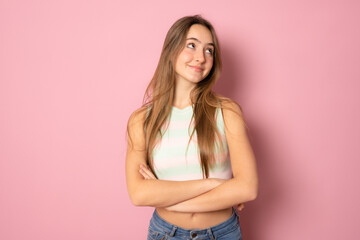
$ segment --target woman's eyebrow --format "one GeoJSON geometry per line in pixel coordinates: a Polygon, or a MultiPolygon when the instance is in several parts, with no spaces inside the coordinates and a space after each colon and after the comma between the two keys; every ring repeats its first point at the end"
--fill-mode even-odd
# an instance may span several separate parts
{"type": "MultiPolygon", "coordinates": [[[[192,37],[190,38],[185,39],[188,40],[193,40],[198,42],[201,43],[201,41],[196,38],[192,37]]],[[[207,45],[210,45],[214,47],[214,45],[211,41],[210,43],[207,43],[207,45]]]]}

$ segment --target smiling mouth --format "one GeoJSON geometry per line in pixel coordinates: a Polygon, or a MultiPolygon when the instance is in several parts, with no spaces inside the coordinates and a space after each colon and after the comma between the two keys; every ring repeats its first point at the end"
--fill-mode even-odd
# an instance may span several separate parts
{"type": "Polygon", "coordinates": [[[202,72],[203,70],[203,68],[195,66],[190,66],[190,68],[191,68],[196,72],[202,72]]]}

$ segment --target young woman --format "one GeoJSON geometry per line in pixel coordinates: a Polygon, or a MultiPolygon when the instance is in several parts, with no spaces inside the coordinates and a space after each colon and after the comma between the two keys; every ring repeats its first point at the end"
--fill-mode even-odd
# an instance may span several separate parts
{"type": "Polygon", "coordinates": [[[150,206],[155,207],[148,231],[148,239],[242,239],[238,216],[234,206],[241,210],[244,202],[253,200],[257,197],[258,183],[255,158],[247,134],[246,126],[240,106],[232,100],[216,94],[211,90],[220,75],[222,65],[218,40],[211,24],[198,15],[181,18],[174,23],[167,34],[156,71],[146,91],[143,106],[132,114],[128,123],[128,147],[126,161],[126,173],[128,193],[134,206],[150,206]]]}

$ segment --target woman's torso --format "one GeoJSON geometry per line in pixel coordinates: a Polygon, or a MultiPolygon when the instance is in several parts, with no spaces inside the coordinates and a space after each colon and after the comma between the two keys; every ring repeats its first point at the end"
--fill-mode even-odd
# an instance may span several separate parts
{"type": "MultiPolygon", "coordinates": [[[[194,109],[190,106],[183,109],[173,107],[167,128],[164,132],[160,142],[155,147],[153,152],[154,166],[154,170],[159,180],[172,180],[179,181],[203,179],[203,175],[200,163],[199,151],[198,150],[196,132],[194,134],[190,142],[189,142],[193,127],[193,121],[191,121],[194,109]]],[[[165,220],[175,225],[185,228],[204,228],[216,225],[228,219],[232,214],[232,208],[209,212],[197,213],[189,213],[168,211],[164,208],[157,208],[158,214],[165,220]]],[[[221,138],[219,142],[224,148],[217,146],[215,150],[215,155],[216,163],[209,170],[209,178],[215,178],[228,179],[232,178],[232,173],[224,127],[224,123],[221,108],[215,112],[217,125],[221,138]]]]}

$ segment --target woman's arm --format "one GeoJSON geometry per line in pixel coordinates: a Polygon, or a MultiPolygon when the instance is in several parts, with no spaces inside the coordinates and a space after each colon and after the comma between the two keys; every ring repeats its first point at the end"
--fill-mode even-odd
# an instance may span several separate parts
{"type": "MultiPolygon", "coordinates": [[[[144,178],[145,179],[156,179],[156,178],[152,172],[150,170],[148,166],[141,165],[139,171],[144,178]]],[[[178,210],[179,212],[182,209],[181,204],[179,208],[179,204],[177,204],[167,207],[166,208],[166,209],[174,211],[178,210]]],[[[236,206],[236,208],[239,212],[240,211],[245,207],[244,203],[241,203],[236,206]]],[[[224,182],[227,180],[223,180],[224,182]]]]}
{"type": "Polygon", "coordinates": [[[167,209],[172,211],[187,212],[203,212],[214,211],[227,208],[249,201],[253,200],[257,197],[258,187],[258,181],[255,157],[247,135],[245,122],[243,118],[242,113],[238,105],[234,103],[229,103],[225,106],[235,111],[224,108],[223,110],[225,125],[226,126],[225,131],[229,149],[232,169],[234,178],[225,182],[225,183],[201,195],[169,207],[167,209]]]}
{"type": "Polygon", "coordinates": [[[173,205],[195,197],[208,191],[220,185],[225,180],[217,179],[194,180],[190,181],[167,181],[155,179],[144,179],[144,178],[139,171],[141,165],[146,166],[146,155],[145,146],[144,123],[146,112],[142,113],[133,113],[129,120],[128,134],[132,141],[128,140],[128,145],[126,159],[126,167],[125,165],[127,187],[130,198],[133,204],[137,206],[143,206],[164,207],[173,205]]]}

